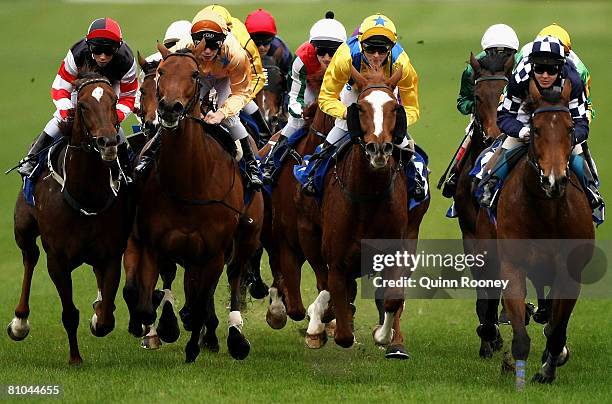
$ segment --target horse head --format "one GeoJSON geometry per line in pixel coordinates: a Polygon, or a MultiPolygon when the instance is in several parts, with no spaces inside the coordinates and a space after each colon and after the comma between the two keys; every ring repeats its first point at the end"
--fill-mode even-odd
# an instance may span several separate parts
{"type": "Polygon", "coordinates": [[[77,94],[77,102],[74,121],[70,136],[70,145],[89,151],[94,150],[99,152],[103,162],[114,162],[117,157],[117,148],[119,141],[119,120],[116,109],[117,97],[110,82],[104,77],[96,73],[86,72],[79,75],[74,83],[77,94]]]}
{"type": "Polygon", "coordinates": [[[406,117],[404,109],[397,101],[394,90],[402,75],[402,70],[398,69],[390,78],[386,80],[382,71],[373,70],[369,76],[364,77],[352,66],[352,77],[360,91],[357,102],[349,107],[347,111],[347,122],[349,131],[353,137],[358,137],[365,145],[365,151],[372,168],[379,169],[386,167],[393,150],[394,138],[403,137],[406,131],[406,117]]]}
{"type": "Polygon", "coordinates": [[[280,129],[279,126],[281,121],[283,110],[282,104],[284,100],[283,97],[285,78],[282,72],[275,62],[273,57],[269,56],[265,56],[261,59],[266,72],[266,83],[263,89],[258,95],[261,94],[258,98],[259,105],[264,117],[267,121],[273,133],[280,129]]]}
{"type": "MultiPolygon", "coordinates": [[[[183,49],[172,53],[162,44],[158,42],[158,48],[163,58],[157,69],[157,113],[162,127],[173,129],[177,127],[180,121],[195,110],[199,103],[200,87],[198,63],[196,58],[190,49],[183,49]]],[[[195,52],[204,51],[205,41],[203,41],[195,48],[195,52]]]]}
{"type": "Polygon", "coordinates": [[[528,110],[533,111],[531,117],[531,133],[528,157],[530,164],[538,171],[540,186],[548,198],[557,198],[563,196],[568,181],[569,159],[574,146],[573,121],[568,107],[571,93],[571,84],[569,80],[565,80],[562,91],[548,90],[540,90],[532,78],[529,87],[530,100],[528,104],[528,110]]]}
{"type": "Polygon", "coordinates": [[[159,61],[148,62],[138,53],[138,61],[142,71],[144,73],[144,77],[140,85],[140,106],[137,114],[142,124],[143,130],[150,139],[155,133],[159,124],[157,114],[156,74],[159,61]]]}
{"type": "Polygon", "coordinates": [[[497,125],[497,110],[502,92],[507,83],[513,67],[514,59],[512,55],[496,53],[488,54],[478,61],[471,52],[470,57],[470,64],[473,70],[475,111],[475,121],[481,130],[483,141],[494,140],[500,135],[500,131],[497,125]]]}

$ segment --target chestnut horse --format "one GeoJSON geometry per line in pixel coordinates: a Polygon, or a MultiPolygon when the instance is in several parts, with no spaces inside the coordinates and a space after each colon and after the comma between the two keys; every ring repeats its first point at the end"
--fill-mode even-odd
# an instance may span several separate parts
{"type": "MultiPolygon", "coordinates": [[[[200,351],[199,340],[201,330],[206,326],[205,346],[218,351],[215,333],[218,322],[214,306],[214,293],[224,267],[225,253],[230,247],[237,229],[243,220],[250,222],[243,214],[243,191],[238,163],[206,132],[219,129],[205,124],[200,118],[200,73],[196,57],[188,50],[171,53],[161,44],[157,44],[163,59],[158,68],[157,92],[161,142],[158,158],[143,186],[140,198],[136,224],[143,248],[138,270],[141,275],[137,286],[127,282],[124,291],[132,302],[138,300],[135,310],[141,323],[148,327],[154,323],[156,315],[152,302],[153,290],[159,274],[158,261],[159,256],[168,257],[184,266],[185,305],[188,315],[184,317],[185,325],[192,333],[185,349],[187,362],[194,362],[200,351]]],[[[239,287],[241,273],[230,265],[227,272],[232,294],[229,318],[228,349],[233,358],[244,359],[250,351],[250,344],[242,333],[243,322],[239,309],[240,292],[239,287]]],[[[194,51],[195,55],[204,50],[205,40],[194,51]]]]}
{"type": "MultiPolygon", "coordinates": [[[[499,99],[512,71],[514,60],[512,56],[501,54],[494,54],[488,55],[478,60],[470,53],[470,64],[473,70],[475,103],[471,141],[465,154],[462,159],[454,199],[454,204],[462,234],[465,254],[474,254],[474,240],[476,236],[476,219],[479,207],[472,193],[472,179],[469,174],[473,167],[477,158],[489,143],[499,137],[500,131],[496,122],[499,99]]],[[[481,339],[479,355],[484,358],[491,358],[493,351],[499,350],[503,345],[503,340],[499,332],[497,315],[501,292],[500,288],[477,288],[476,312],[480,323],[476,331],[481,339]]],[[[477,269],[472,271],[474,279],[479,279],[483,270],[477,269]]]]}
{"type": "Polygon", "coordinates": [[[110,166],[118,164],[117,155],[119,121],[116,111],[117,97],[109,81],[100,75],[92,73],[81,73],[74,84],[77,94],[75,117],[71,127],[63,128],[69,138],[68,144],[51,160],[58,165],[51,171],[49,166],[43,170],[34,192],[35,206],[28,205],[20,191],[15,208],[15,239],[22,252],[24,267],[24,274],[21,297],[15,311],[15,316],[8,328],[9,336],[15,340],[22,340],[29,333],[29,297],[32,274],[40,254],[35,241],[39,235],[47,255],[47,266],[49,274],[56,287],[62,303],[62,322],[68,335],[70,350],[69,364],[82,364],[77,339],[77,330],[79,322],[79,310],[74,306],[71,272],[84,263],[92,266],[97,280],[98,296],[94,304],[94,313],[90,325],[91,332],[96,336],[105,336],[113,330],[115,323],[114,312],[115,306],[114,302],[121,275],[121,259],[133,219],[133,214],[127,187],[113,180],[110,166]]]}
{"type": "MultiPolygon", "coordinates": [[[[264,244],[269,255],[270,266],[274,280],[270,292],[270,304],[266,317],[268,324],[276,330],[285,326],[288,314],[292,320],[299,321],[305,317],[305,309],[302,301],[300,287],[302,266],[307,258],[304,249],[309,247],[301,244],[298,232],[298,218],[301,209],[296,203],[295,199],[301,188],[293,173],[294,164],[302,164],[302,157],[308,154],[312,154],[334,125],[334,119],[320,110],[316,102],[304,109],[304,116],[308,126],[308,134],[297,142],[292,153],[288,155],[277,173],[277,179],[268,204],[267,216],[269,220],[264,239],[264,244]]],[[[315,272],[318,291],[326,289],[327,269],[325,263],[319,259],[308,260],[315,272]]],[[[308,85],[317,89],[321,87],[324,69],[307,77],[308,85]]],[[[319,212],[318,206],[314,212],[319,212]]]]}
{"type": "MultiPolygon", "coordinates": [[[[577,178],[569,169],[568,164],[573,145],[573,123],[568,106],[571,92],[571,83],[566,79],[561,93],[541,93],[532,78],[529,88],[531,119],[531,138],[527,155],[520,160],[508,176],[501,190],[497,210],[497,240],[502,278],[510,281],[503,293],[506,307],[513,331],[512,355],[516,361],[516,385],[519,390],[524,387],[526,362],[530,349],[530,340],[525,325],[526,276],[530,277],[535,284],[545,278],[552,284],[550,296],[552,300],[549,322],[545,328],[547,343],[542,358],[543,365],[533,380],[542,383],[550,383],[556,378],[556,368],[567,361],[569,353],[565,345],[568,322],[580,291],[580,273],[593,256],[594,242],[594,228],[588,201],[577,178]],[[567,253],[566,248],[560,248],[558,240],[573,239],[584,240],[577,249],[572,262],[566,261],[567,253]],[[575,281],[566,282],[568,272],[575,281]]],[[[481,211],[478,217],[478,228],[492,226],[485,212],[481,211]]]]}
{"type": "MultiPolygon", "coordinates": [[[[402,75],[401,69],[387,80],[381,71],[373,71],[369,77],[363,77],[353,66],[351,75],[360,91],[357,103],[359,113],[358,122],[351,123],[360,127],[363,134],[335,163],[335,167],[326,174],[319,218],[300,216],[299,228],[302,245],[309,245],[307,256],[309,261],[326,263],[328,269],[327,290],[323,290],[309,308],[310,322],[306,335],[307,346],[318,349],[327,340],[323,324],[331,301],[336,319],[334,342],[343,347],[350,347],[354,342],[352,325],[354,310],[353,302],[357,294],[355,278],[360,277],[361,240],[381,238],[417,240],[420,223],[429,205],[428,199],[409,212],[408,205],[409,198],[402,159],[393,155],[392,134],[395,130],[397,112],[402,106],[397,104],[394,89],[402,75]]],[[[379,312],[379,324],[373,332],[376,344],[387,345],[387,358],[406,358],[400,326],[400,319],[404,301],[402,295],[386,296],[384,302],[376,301],[379,312]]],[[[317,203],[313,199],[300,195],[298,199],[305,209],[317,203]]],[[[411,249],[416,249],[416,243],[412,243],[411,249]]],[[[399,125],[406,124],[397,119],[399,125]]]]}

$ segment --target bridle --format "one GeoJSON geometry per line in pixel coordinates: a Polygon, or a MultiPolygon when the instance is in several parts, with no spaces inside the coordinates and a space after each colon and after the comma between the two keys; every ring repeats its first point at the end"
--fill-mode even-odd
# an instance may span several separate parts
{"type": "MultiPolygon", "coordinates": [[[[200,77],[198,76],[195,81],[195,87],[194,94],[180,113],[176,124],[172,126],[165,126],[162,119],[160,119],[160,125],[168,129],[175,129],[182,120],[187,117],[189,113],[197,103],[200,95],[200,91],[201,85],[200,77]]],[[[194,55],[190,53],[172,53],[166,56],[165,61],[171,57],[187,57],[194,61],[197,67],[199,66],[198,62],[194,55]]],[[[161,100],[159,88],[159,82],[156,88],[156,92],[158,103],[161,100]]],[[[161,118],[161,112],[158,107],[157,113],[161,118]]]]}
{"type": "MultiPolygon", "coordinates": [[[[489,139],[484,131],[484,130],[480,116],[478,112],[478,107],[476,98],[474,98],[474,118],[473,122],[474,128],[474,132],[480,134],[485,145],[492,143],[492,139],[489,139]]],[[[474,92],[478,84],[485,81],[503,81],[507,84],[510,80],[504,75],[492,75],[490,76],[482,76],[477,78],[474,82],[474,92]]]]}

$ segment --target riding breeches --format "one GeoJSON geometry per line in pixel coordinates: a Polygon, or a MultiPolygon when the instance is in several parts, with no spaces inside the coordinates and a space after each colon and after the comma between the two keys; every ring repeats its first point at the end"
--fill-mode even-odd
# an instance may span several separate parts
{"type": "MultiPolygon", "coordinates": [[[[200,94],[201,98],[213,88],[216,92],[217,99],[216,104],[220,106],[228,99],[231,94],[230,81],[228,77],[216,79],[217,78],[203,79],[200,94]]],[[[242,124],[238,115],[226,117],[221,123],[221,126],[228,130],[233,140],[239,140],[248,137],[248,133],[243,124],[242,124]]]]}

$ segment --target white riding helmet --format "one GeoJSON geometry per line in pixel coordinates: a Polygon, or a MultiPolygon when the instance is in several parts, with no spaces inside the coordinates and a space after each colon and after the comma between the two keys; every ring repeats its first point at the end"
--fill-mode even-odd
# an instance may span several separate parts
{"type": "Polygon", "coordinates": [[[167,29],[164,38],[164,42],[171,40],[177,41],[184,40],[191,40],[191,22],[184,20],[180,20],[172,23],[167,29]]]}
{"type": "Polygon", "coordinates": [[[317,41],[322,41],[345,42],[347,39],[346,29],[338,20],[334,19],[334,12],[328,11],[325,16],[325,18],[318,21],[311,27],[309,40],[310,42],[317,41]]]}
{"type": "Polygon", "coordinates": [[[519,40],[514,30],[509,26],[505,24],[496,24],[489,27],[485,32],[482,38],[481,43],[482,49],[485,50],[489,48],[500,48],[498,47],[509,48],[518,51],[519,45],[519,40]]]}

